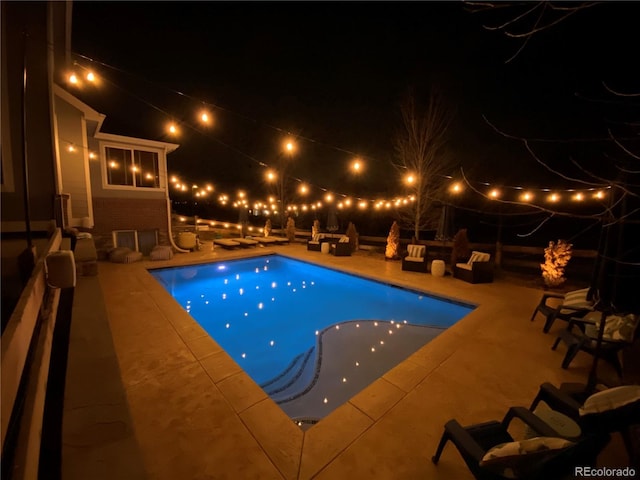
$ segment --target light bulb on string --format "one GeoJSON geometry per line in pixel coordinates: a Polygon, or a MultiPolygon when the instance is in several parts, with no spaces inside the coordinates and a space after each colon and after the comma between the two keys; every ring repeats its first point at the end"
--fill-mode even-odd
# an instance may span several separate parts
{"type": "Polygon", "coordinates": [[[172,122],[167,125],[167,130],[169,134],[174,135],[174,136],[178,134],[178,128],[175,123],[172,122]]]}
{"type": "Polygon", "coordinates": [[[525,202],[528,202],[532,200],[533,198],[533,194],[529,192],[524,192],[521,196],[521,200],[525,202]]]}

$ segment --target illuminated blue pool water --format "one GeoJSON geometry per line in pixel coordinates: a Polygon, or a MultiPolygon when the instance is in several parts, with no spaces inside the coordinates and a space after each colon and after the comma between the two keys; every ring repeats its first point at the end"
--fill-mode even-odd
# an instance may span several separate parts
{"type": "MultiPolygon", "coordinates": [[[[259,257],[204,265],[152,270],[152,274],[167,290],[240,366],[280,404],[297,404],[321,382],[321,363],[341,381],[340,392],[328,406],[326,392],[315,393],[323,398],[323,410],[333,409],[408,356],[444,329],[450,326],[470,312],[473,307],[440,299],[418,292],[396,287],[277,255],[259,257]],[[334,345],[325,345],[323,358],[322,337],[334,345]],[[331,350],[335,361],[325,357],[331,350]],[[336,360],[346,365],[335,365],[336,360]]],[[[307,413],[302,405],[292,417],[318,418],[318,411],[307,413]]]]}

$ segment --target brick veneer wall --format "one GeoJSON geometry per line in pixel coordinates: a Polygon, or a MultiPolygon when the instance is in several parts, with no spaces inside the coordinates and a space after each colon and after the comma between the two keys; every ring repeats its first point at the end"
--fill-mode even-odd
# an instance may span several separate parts
{"type": "Polygon", "coordinates": [[[94,226],[92,233],[98,252],[105,252],[114,247],[112,235],[113,230],[158,230],[158,243],[162,245],[168,245],[168,226],[167,203],[165,199],[99,198],[93,198],[94,226]]]}

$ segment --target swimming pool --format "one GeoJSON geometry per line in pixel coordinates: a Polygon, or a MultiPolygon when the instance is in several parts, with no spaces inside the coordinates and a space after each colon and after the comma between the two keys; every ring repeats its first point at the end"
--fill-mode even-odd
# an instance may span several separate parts
{"type": "Polygon", "coordinates": [[[152,274],[179,303],[290,417],[300,422],[314,422],[326,415],[472,310],[472,306],[441,299],[422,293],[393,286],[278,255],[265,256],[203,265],[152,270],[152,274]]]}

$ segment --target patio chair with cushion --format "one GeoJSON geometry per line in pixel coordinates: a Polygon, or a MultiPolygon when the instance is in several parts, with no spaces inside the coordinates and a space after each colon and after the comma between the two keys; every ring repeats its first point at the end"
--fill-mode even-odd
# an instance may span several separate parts
{"type": "Polygon", "coordinates": [[[634,465],[638,464],[638,450],[633,446],[632,432],[640,427],[640,386],[632,385],[609,388],[594,392],[583,401],[579,401],[580,397],[584,398],[585,386],[574,384],[563,384],[558,388],[549,383],[543,383],[531,406],[531,410],[535,409],[541,402],[574,420],[580,427],[583,433],[599,435],[605,439],[609,434],[617,432],[621,434],[629,457],[630,463],[634,465]]]}
{"type": "Polygon", "coordinates": [[[321,244],[323,240],[323,235],[318,233],[313,235],[311,239],[307,242],[307,250],[310,251],[321,251],[321,244]]]}
{"type": "Polygon", "coordinates": [[[336,256],[351,256],[351,246],[349,242],[349,237],[345,236],[339,238],[338,242],[332,242],[330,246],[330,253],[336,256]]]}
{"type": "Polygon", "coordinates": [[[609,440],[595,435],[584,435],[574,442],[560,437],[556,431],[535,415],[523,407],[511,407],[502,422],[493,421],[464,427],[455,420],[451,420],[445,424],[445,429],[432,461],[437,465],[446,442],[451,441],[455,445],[474,476],[478,479],[503,479],[508,478],[525,479],[560,478],[572,474],[575,466],[594,466],[597,455],[609,440]],[[507,431],[513,418],[519,418],[538,436],[517,441],[507,431]]]}
{"type": "Polygon", "coordinates": [[[593,310],[597,301],[597,294],[595,290],[587,288],[571,291],[565,294],[553,293],[544,293],[539,303],[535,309],[531,317],[532,322],[539,312],[546,317],[543,331],[547,333],[557,318],[566,321],[573,317],[581,317],[593,310]],[[556,305],[550,305],[546,302],[551,298],[562,300],[556,305]]]}
{"type": "Polygon", "coordinates": [[[490,283],[493,281],[494,263],[490,258],[490,254],[488,253],[473,251],[469,259],[466,263],[456,263],[453,267],[453,273],[454,277],[472,283],[490,283]]]}
{"type": "Polygon", "coordinates": [[[407,247],[407,255],[402,258],[402,270],[420,272],[426,273],[428,270],[426,245],[409,244],[407,247]]]}
{"type": "Polygon", "coordinates": [[[584,318],[570,318],[567,330],[560,332],[552,347],[554,351],[561,341],[567,345],[567,352],[562,363],[562,368],[567,369],[579,351],[583,351],[592,355],[596,355],[612,364],[619,376],[623,376],[622,366],[619,357],[622,350],[626,347],[632,345],[640,331],[639,325],[640,316],[632,314],[622,315],[609,315],[605,313],[596,311],[588,313],[584,318]],[[600,348],[597,347],[600,323],[603,319],[605,323],[600,348]]]}

